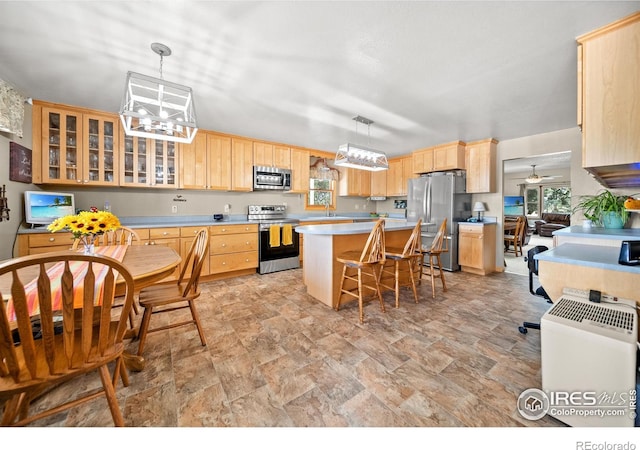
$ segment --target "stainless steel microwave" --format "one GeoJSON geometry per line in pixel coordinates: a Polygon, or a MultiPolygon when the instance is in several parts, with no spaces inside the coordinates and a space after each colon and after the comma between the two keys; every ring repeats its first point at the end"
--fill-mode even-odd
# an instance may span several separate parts
{"type": "Polygon", "coordinates": [[[287,191],[291,189],[291,170],[287,169],[268,166],[254,166],[253,170],[254,178],[253,190],[282,190],[287,191]]]}

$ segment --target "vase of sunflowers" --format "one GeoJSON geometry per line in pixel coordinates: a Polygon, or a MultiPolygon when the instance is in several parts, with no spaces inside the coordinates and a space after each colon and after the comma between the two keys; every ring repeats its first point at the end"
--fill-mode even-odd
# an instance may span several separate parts
{"type": "Polygon", "coordinates": [[[70,231],[73,235],[75,239],[79,239],[83,247],[84,253],[92,255],[95,253],[95,242],[96,236],[118,229],[121,225],[118,218],[108,211],[100,211],[95,207],[91,207],[89,211],[83,211],[76,215],[69,215],[57,219],[46,228],[52,232],[64,230],[70,231]]]}

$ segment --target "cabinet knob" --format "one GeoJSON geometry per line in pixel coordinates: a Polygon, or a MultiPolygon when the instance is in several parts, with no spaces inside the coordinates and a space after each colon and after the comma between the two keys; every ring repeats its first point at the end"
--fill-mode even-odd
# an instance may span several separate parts
{"type": "Polygon", "coordinates": [[[249,262],[249,259],[247,258],[246,257],[245,262],[249,262]]]}
{"type": "Polygon", "coordinates": [[[164,234],[165,236],[169,234],[168,232],[163,232],[163,236],[164,234]]]}
{"type": "Polygon", "coordinates": [[[251,243],[248,241],[247,240],[246,245],[249,245],[251,243]]]}
{"type": "Polygon", "coordinates": [[[226,228],[225,230],[223,227],[222,232],[226,232],[226,228]]]}
{"type": "Polygon", "coordinates": [[[220,246],[225,247],[226,247],[226,243],[224,243],[220,246]]]}
{"type": "Polygon", "coordinates": [[[222,265],[226,265],[226,262],[222,262],[222,265]]]}
{"type": "Polygon", "coordinates": [[[54,242],[55,240],[55,238],[51,237],[49,238],[49,242],[54,242]]]}

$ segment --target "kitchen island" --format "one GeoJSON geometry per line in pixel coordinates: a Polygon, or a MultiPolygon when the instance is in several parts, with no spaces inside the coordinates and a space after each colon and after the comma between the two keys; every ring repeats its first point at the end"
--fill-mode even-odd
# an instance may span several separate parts
{"type": "MultiPolygon", "coordinates": [[[[304,235],[303,263],[303,277],[308,294],[330,307],[334,308],[338,303],[342,271],[343,265],[335,260],[337,256],[347,251],[361,251],[363,248],[375,222],[363,222],[359,223],[326,225],[309,225],[296,227],[295,231],[304,235]]],[[[416,223],[386,222],[385,227],[385,235],[386,245],[403,248],[416,223]]]]}
{"type": "Polygon", "coordinates": [[[638,289],[640,282],[640,266],[618,265],[619,247],[604,245],[588,245],[573,243],[565,243],[553,249],[534,255],[539,264],[539,280],[550,298],[554,301],[561,297],[564,287],[586,290],[598,290],[606,294],[634,300],[640,305],[640,293],[638,289]]]}

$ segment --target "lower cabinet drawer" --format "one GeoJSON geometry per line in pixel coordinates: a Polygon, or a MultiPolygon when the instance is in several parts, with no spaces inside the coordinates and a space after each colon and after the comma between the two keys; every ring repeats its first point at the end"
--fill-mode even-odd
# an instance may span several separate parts
{"type": "Polygon", "coordinates": [[[215,255],[210,255],[210,268],[209,273],[214,274],[238,270],[256,268],[258,267],[258,252],[254,251],[249,252],[242,252],[229,254],[215,255]]]}
{"type": "Polygon", "coordinates": [[[67,251],[71,249],[71,244],[67,244],[69,245],[60,246],[40,247],[33,247],[29,249],[29,253],[30,255],[41,254],[45,253],[63,251],[67,251]]]}
{"type": "MultiPolygon", "coordinates": [[[[67,246],[66,249],[70,249],[73,244],[74,239],[72,233],[65,232],[61,233],[40,233],[29,235],[29,248],[38,247],[48,247],[67,246]]],[[[48,251],[57,251],[58,249],[48,251]]]]}
{"type": "Polygon", "coordinates": [[[459,224],[459,233],[465,233],[479,235],[483,234],[483,230],[484,231],[482,226],[473,225],[469,225],[459,224]]]}

